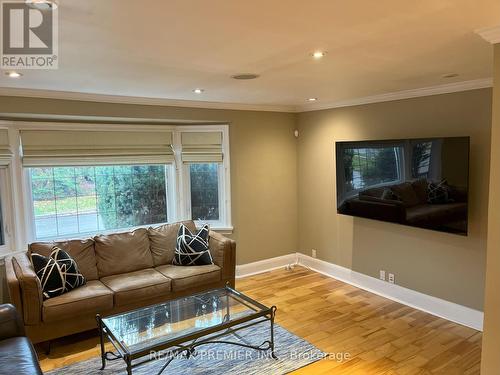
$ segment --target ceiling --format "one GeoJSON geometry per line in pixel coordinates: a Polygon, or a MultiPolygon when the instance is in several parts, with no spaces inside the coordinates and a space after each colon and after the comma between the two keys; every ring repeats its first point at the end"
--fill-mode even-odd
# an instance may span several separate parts
{"type": "Polygon", "coordinates": [[[492,76],[492,48],[474,30],[500,25],[500,0],[426,0],[412,1],[390,0],[285,0],[105,0],[59,0],[59,70],[24,70],[21,78],[13,79],[1,74],[0,79],[1,93],[27,94],[26,90],[9,90],[15,88],[152,98],[152,102],[165,99],[227,103],[296,110],[333,105],[362,98],[465,81],[484,80],[492,76]],[[258,73],[260,78],[249,81],[237,81],[229,77],[238,73],[258,73]],[[328,51],[324,58],[315,61],[310,54],[316,50],[328,51]],[[458,73],[457,78],[442,78],[447,73],[458,73]],[[199,86],[206,91],[196,95],[192,90],[199,86]],[[306,98],[317,97],[318,102],[308,103],[306,98]]]}

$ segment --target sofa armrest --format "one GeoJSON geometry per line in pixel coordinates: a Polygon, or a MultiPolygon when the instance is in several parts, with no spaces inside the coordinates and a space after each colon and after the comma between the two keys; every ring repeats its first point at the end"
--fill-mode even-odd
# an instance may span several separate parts
{"type": "MultiPolygon", "coordinates": [[[[20,302],[22,309],[23,320],[25,325],[38,325],[41,321],[41,317],[43,300],[41,284],[32,266],[31,262],[27,253],[25,253],[11,258],[10,266],[12,266],[14,275],[17,280],[20,297],[20,302]]],[[[12,302],[16,305],[20,303],[16,300],[16,289],[15,280],[9,280],[9,290],[12,294],[11,295],[12,302]]]]}
{"type": "Polygon", "coordinates": [[[25,336],[25,332],[23,323],[20,315],[12,304],[2,304],[0,307],[0,340],[2,340],[13,337],[25,336]]]}
{"type": "Polygon", "coordinates": [[[452,199],[456,202],[467,202],[468,194],[468,192],[466,188],[462,187],[458,187],[450,186],[449,193],[448,191],[449,197],[450,198],[452,199]]]}
{"type": "Polygon", "coordinates": [[[214,263],[222,268],[222,280],[229,282],[234,287],[236,262],[236,242],[214,231],[210,231],[209,238],[209,247],[214,263]]]}
{"type": "Polygon", "coordinates": [[[19,281],[15,273],[13,265],[13,257],[11,256],[5,258],[6,281],[7,285],[8,295],[9,297],[7,302],[13,304],[16,308],[18,312],[22,315],[22,301],[20,285],[19,281]]]}

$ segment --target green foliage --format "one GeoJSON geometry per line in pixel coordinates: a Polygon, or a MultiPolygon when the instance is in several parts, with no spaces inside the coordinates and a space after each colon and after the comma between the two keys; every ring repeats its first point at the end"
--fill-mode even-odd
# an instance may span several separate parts
{"type": "Polygon", "coordinates": [[[219,206],[218,183],[218,164],[213,163],[190,164],[191,202],[191,215],[194,220],[219,220],[219,206]]]}
{"type": "Polygon", "coordinates": [[[98,210],[106,228],[118,228],[163,222],[167,222],[165,166],[149,165],[151,166],[116,166],[111,170],[107,167],[101,167],[106,169],[96,171],[96,187],[98,200],[98,210]]]}
{"type": "Polygon", "coordinates": [[[345,177],[346,189],[348,191],[353,189],[352,183],[353,179],[353,173],[354,169],[353,166],[354,150],[352,149],[345,149],[343,155],[344,177],[345,177]]]}
{"type": "Polygon", "coordinates": [[[357,188],[370,186],[385,182],[396,181],[399,177],[397,154],[397,148],[393,147],[386,147],[384,148],[370,148],[348,149],[344,150],[343,155],[344,171],[347,191],[357,188]]]}
{"type": "Polygon", "coordinates": [[[371,154],[370,160],[368,162],[366,168],[362,168],[360,172],[365,181],[375,181],[375,183],[379,183],[389,181],[393,181],[397,179],[397,166],[394,148],[382,148],[371,154]]]}

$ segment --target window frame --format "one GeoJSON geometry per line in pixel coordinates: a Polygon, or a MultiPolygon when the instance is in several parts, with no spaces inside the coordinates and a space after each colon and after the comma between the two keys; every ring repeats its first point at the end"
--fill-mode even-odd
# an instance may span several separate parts
{"type": "Polygon", "coordinates": [[[11,170],[9,165],[0,168],[0,200],[1,208],[0,213],[1,217],[4,240],[4,244],[0,246],[0,255],[5,255],[9,253],[13,245],[13,235],[14,235],[12,219],[12,193],[10,184],[11,180],[10,175],[11,170]]]}
{"type": "MultiPolygon", "coordinates": [[[[218,163],[218,169],[219,177],[218,181],[219,205],[219,220],[215,221],[214,220],[200,221],[194,220],[198,228],[203,223],[208,223],[212,229],[225,233],[232,233],[233,229],[232,223],[231,212],[230,167],[229,132],[229,125],[201,125],[199,126],[178,126],[178,132],[174,132],[174,153],[176,157],[176,161],[179,171],[179,189],[183,192],[182,198],[179,202],[180,217],[186,220],[192,220],[191,211],[191,197],[190,180],[189,165],[199,163],[183,163],[181,153],[182,149],[181,138],[181,133],[192,132],[211,132],[218,131],[222,132],[222,148],[223,158],[222,162],[218,163]]],[[[211,163],[209,162],[200,162],[199,164],[211,163]]]]}

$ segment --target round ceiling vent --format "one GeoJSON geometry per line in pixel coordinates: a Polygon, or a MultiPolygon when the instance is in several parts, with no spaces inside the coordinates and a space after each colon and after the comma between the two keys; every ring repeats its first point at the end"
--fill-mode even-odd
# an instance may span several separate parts
{"type": "Polygon", "coordinates": [[[58,6],[58,0],[25,0],[25,2],[29,7],[38,9],[43,11],[44,10],[53,10],[57,8],[58,6]]]}
{"type": "Polygon", "coordinates": [[[231,76],[231,78],[239,80],[249,80],[258,78],[260,76],[257,74],[248,73],[244,73],[242,74],[238,74],[231,76]]]}

